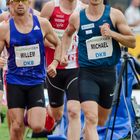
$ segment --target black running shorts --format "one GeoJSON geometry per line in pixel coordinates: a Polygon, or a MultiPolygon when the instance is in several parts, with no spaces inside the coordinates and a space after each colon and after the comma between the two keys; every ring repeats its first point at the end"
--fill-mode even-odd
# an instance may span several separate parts
{"type": "Polygon", "coordinates": [[[45,107],[45,103],[44,90],[44,83],[42,84],[31,86],[25,86],[21,85],[9,84],[7,82],[7,99],[8,107],[9,109],[14,108],[22,108],[26,109],[25,108],[29,109],[33,107],[45,107]]]}
{"type": "Polygon", "coordinates": [[[77,88],[78,84],[77,86],[78,72],[79,71],[76,67],[76,69],[63,69],[57,70],[57,74],[56,77],[52,78],[48,76],[47,77],[47,82],[46,82],[47,84],[49,100],[50,105],[55,108],[58,107],[62,106],[64,103],[64,93],[66,93],[67,100],[78,100],[79,102],[79,93],[77,88]]]}
{"type": "Polygon", "coordinates": [[[113,67],[109,68],[80,68],[79,73],[79,80],[78,84],[80,97],[80,102],[90,101],[94,101],[98,103],[98,104],[104,108],[108,109],[111,108],[114,93],[114,89],[116,84],[116,69],[113,67]]]}

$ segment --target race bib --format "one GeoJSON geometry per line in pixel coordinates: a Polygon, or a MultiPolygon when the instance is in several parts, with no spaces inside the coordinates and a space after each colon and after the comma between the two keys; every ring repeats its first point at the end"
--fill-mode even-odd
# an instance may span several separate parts
{"type": "Polygon", "coordinates": [[[15,58],[17,67],[28,67],[40,65],[40,53],[39,44],[33,44],[35,45],[22,46],[16,47],[15,45],[15,58]]]}
{"type": "Polygon", "coordinates": [[[100,37],[95,37],[91,38],[88,40],[86,40],[87,53],[88,57],[89,60],[96,59],[106,58],[112,56],[113,48],[112,42],[112,38],[108,37],[98,36],[100,37]]]}

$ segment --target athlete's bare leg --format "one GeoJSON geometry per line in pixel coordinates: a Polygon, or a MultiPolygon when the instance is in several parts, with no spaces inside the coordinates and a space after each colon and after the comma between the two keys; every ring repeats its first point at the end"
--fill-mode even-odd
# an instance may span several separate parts
{"type": "Polygon", "coordinates": [[[17,109],[13,108],[15,109],[9,109],[8,112],[10,119],[10,140],[23,140],[24,134],[24,125],[23,121],[24,115],[24,109],[16,108],[17,109]]]}
{"type": "Polygon", "coordinates": [[[84,136],[85,140],[99,140],[99,139],[96,127],[97,127],[98,121],[98,104],[96,102],[92,101],[85,101],[87,102],[83,102],[81,105],[83,111],[85,116],[85,121],[84,136]]]}
{"type": "Polygon", "coordinates": [[[81,106],[80,108],[80,103],[79,101],[71,100],[69,102],[68,100],[67,106],[68,114],[68,118],[69,122],[68,129],[67,139],[70,140],[79,140],[80,138],[81,123],[80,116],[80,112],[81,106]]]}
{"type": "Polygon", "coordinates": [[[99,126],[104,126],[107,119],[108,119],[108,115],[110,114],[111,109],[106,109],[100,106],[98,106],[98,118],[99,116],[98,123],[99,126]]]}
{"type": "Polygon", "coordinates": [[[38,133],[44,130],[46,115],[46,109],[42,107],[34,107],[32,108],[27,111],[28,119],[28,123],[30,128],[33,129],[34,132],[38,133]]]}

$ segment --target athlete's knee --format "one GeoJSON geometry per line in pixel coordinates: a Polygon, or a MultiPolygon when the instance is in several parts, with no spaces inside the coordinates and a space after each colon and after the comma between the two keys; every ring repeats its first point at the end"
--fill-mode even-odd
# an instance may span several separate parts
{"type": "Polygon", "coordinates": [[[99,114],[98,121],[98,125],[100,126],[104,126],[107,120],[110,113],[110,110],[106,111],[99,111],[99,112],[98,116],[99,114]]]}
{"type": "Polygon", "coordinates": [[[103,117],[99,117],[98,124],[100,126],[104,126],[107,120],[107,117],[101,116],[103,117]]]}
{"type": "Polygon", "coordinates": [[[52,112],[52,114],[53,118],[57,121],[60,121],[63,115],[63,110],[57,110],[59,111],[52,112]]]}
{"type": "Polygon", "coordinates": [[[100,119],[98,122],[99,127],[100,126],[104,126],[106,121],[106,119],[100,119]]]}
{"type": "Polygon", "coordinates": [[[88,125],[92,125],[97,126],[98,122],[98,115],[92,112],[86,112],[85,114],[86,122],[88,125]]]}
{"type": "MultiPolygon", "coordinates": [[[[76,119],[80,118],[80,105],[74,105],[72,106],[68,106],[68,115],[70,119],[76,119]]],[[[80,104],[80,103],[79,102],[79,104],[80,104]]]]}
{"type": "Polygon", "coordinates": [[[11,123],[12,128],[11,126],[12,132],[13,132],[17,134],[17,133],[21,133],[24,127],[24,124],[21,122],[19,122],[15,120],[12,122],[11,123]]]}
{"type": "Polygon", "coordinates": [[[33,132],[38,133],[42,131],[43,131],[44,127],[45,126],[41,123],[39,122],[35,122],[31,124],[29,124],[31,128],[33,131],[33,132]]]}

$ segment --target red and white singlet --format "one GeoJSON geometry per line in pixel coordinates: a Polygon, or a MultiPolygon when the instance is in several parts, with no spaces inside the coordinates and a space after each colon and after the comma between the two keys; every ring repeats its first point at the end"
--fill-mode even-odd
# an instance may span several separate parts
{"type": "MultiPolygon", "coordinates": [[[[61,11],[60,4],[59,0],[54,0],[55,2],[55,7],[52,14],[50,18],[50,22],[54,30],[57,34],[60,39],[62,38],[63,34],[69,23],[69,19],[71,14],[67,14],[61,11]]],[[[76,33],[73,35],[73,39],[70,47],[67,53],[68,55],[68,65],[65,67],[58,65],[57,69],[69,69],[78,68],[79,64],[78,66],[78,37],[76,33]]],[[[47,47],[46,48],[46,56],[47,66],[53,61],[54,55],[54,49],[47,47]]],[[[80,11],[82,9],[81,2],[78,0],[77,1],[77,5],[74,11],[77,10],[75,11],[80,11]]]]}

